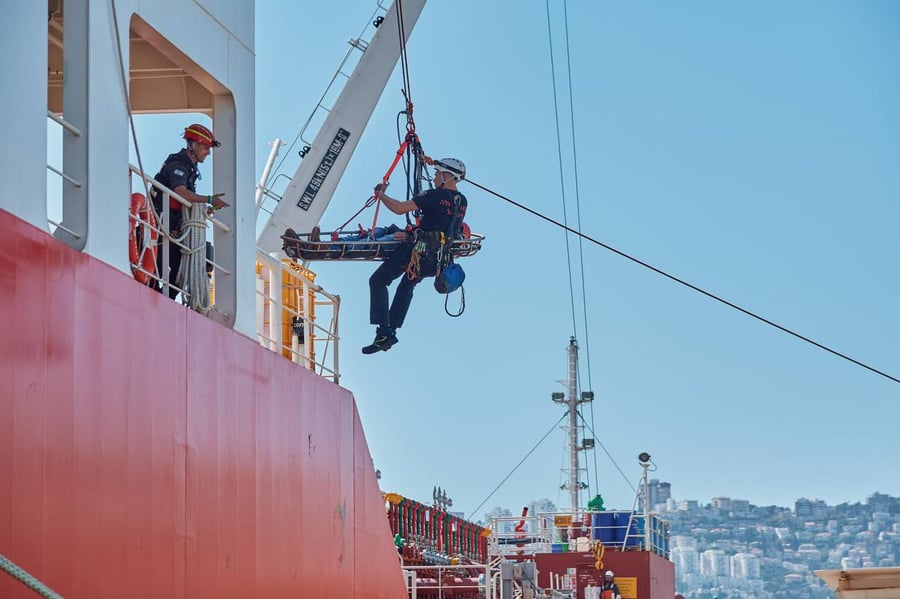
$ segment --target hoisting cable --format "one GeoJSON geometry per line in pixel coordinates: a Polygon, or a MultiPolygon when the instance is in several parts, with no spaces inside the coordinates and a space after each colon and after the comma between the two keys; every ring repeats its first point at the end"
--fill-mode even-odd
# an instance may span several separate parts
{"type": "Polygon", "coordinates": [[[404,96],[407,104],[407,129],[411,132],[415,131],[413,116],[413,105],[411,99],[411,92],[406,45],[406,41],[405,26],[403,16],[402,0],[397,0],[396,4],[400,47],[400,56],[402,71],[404,96]]]}
{"type": "Polygon", "coordinates": [[[465,519],[470,520],[477,512],[481,508],[527,459],[554,430],[560,423],[563,419],[568,417],[568,413],[564,412],[561,416],[527,453],[519,462],[500,482],[482,502],[473,510],[469,514],[465,519]]]}
{"type": "MultiPolygon", "coordinates": [[[[565,31],[567,75],[569,90],[569,107],[572,148],[574,183],[577,217],[577,230],[582,231],[577,155],[576,130],[574,116],[574,106],[571,69],[569,35],[567,12],[567,1],[563,0],[563,7],[565,31]]],[[[591,370],[591,361],[589,325],[588,320],[586,282],[584,263],[584,257],[583,238],[578,237],[581,282],[582,288],[582,301],[584,328],[585,347],[588,381],[588,390],[593,390],[591,370]]],[[[599,483],[596,452],[593,452],[594,461],[595,479],[597,486],[599,483]]],[[[594,402],[590,402],[591,425],[594,425],[594,402]]]]}
{"type": "Polygon", "coordinates": [[[900,379],[840,352],[751,311],[662,270],[579,231],[571,228],[539,212],[521,204],[466,177],[466,181],[476,187],[556,226],[561,227],[582,238],[639,265],[742,313],[825,351],[892,381],[900,384],[900,379]]]}
{"type": "MultiPolygon", "coordinates": [[[[399,149],[391,165],[382,180],[382,187],[373,194],[377,201],[388,184],[388,180],[410,144],[418,145],[418,138],[415,132],[415,126],[413,118],[413,106],[411,98],[404,23],[403,17],[402,0],[397,0],[396,4],[400,50],[400,58],[402,67],[403,83],[403,94],[406,102],[407,124],[407,134],[399,149]]],[[[377,202],[372,228],[369,235],[374,238],[374,233],[376,226],[381,202],[377,202]]]]}
{"type": "MultiPolygon", "coordinates": [[[[555,119],[559,175],[562,198],[563,221],[568,229],[567,207],[565,199],[565,183],[562,154],[562,145],[560,133],[560,125],[558,101],[552,38],[549,0],[546,2],[549,48],[555,119]]],[[[565,236],[567,267],[571,307],[572,325],[572,336],[577,338],[577,328],[575,310],[575,298],[571,265],[571,256],[568,238],[570,234],[566,231],[565,236]]]]}
{"type": "MultiPolygon", "coordinates": [[[[577,229],[581,230],[581,217],[576,135],[568,23],[567,14],[567,2],[563,0],[565,52],[566,59],[571,141],[571,151],[573,163],[574,190],[577,215],[577,229]]],[[[560,180],[563,210],[563,222],[568,226],[565,180],[564,176],[557,86],[553,48],[553,36],[551,20],[550,1],[546,0],[547,29],[554,103],[554,109],[560,180]]],[[[583,241],[579,236],[578,243],[580,267],[584,333],[589,391],[593,389],[591,371],[590,340],[587,306],[588,302],[585,282],[583,241]]],[[[566,254],[573,328],[573,336],[577,337],[575,298],[569,235],[568,230],[565,234],[566,254]]],[[[595,483],[599,485],[597,458],[596,452],[593,452],[595,483]]],[[[591,422],[594,423],[594,413],[593,402],[591,402],[591,422]]],[[[579,387],[581,387],[580,369],[576,376],[579,387]]],[[[589,479],[589,469],[585,468],[589,479]]],[[[587,485],[590,489],[590,479],[587,485]]]]}
{"type": "MultiPolygon", "coordinates": [[[[415,155],[415,161],[412,169],[415,173],[415,177],[419,178],[421,169],[421,146],[417,135],[413,132],[408,132],[405,139],[401,141],[394,159],[383,178],[382,183],[385,187],[397,165],[405,154],[407,163],[403,166],[407,176],[407,200],[418,193],[421,184],[416,180],[414,186],[410,188],[410,168],[409,164],[411,157],[415,155]]],[[[332,240],[336,239],[338,233],[342,232],[345,227],[365,210],[373,205],[377,205],[372,227],[368,234],[369,238],[374,238],[380,204],[378,200],[381,192],[376,192],[368,198],[362,207],[332,233],[332,240]]],[[[405,114],[405,110],[398,113],[398,121],[400,114],[405,114]]],[[[407,223],[410,223],[407,213],[407,223]]]]}

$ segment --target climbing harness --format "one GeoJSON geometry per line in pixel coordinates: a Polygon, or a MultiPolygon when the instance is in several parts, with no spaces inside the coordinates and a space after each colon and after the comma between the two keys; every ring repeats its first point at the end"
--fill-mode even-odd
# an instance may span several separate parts
{"type": "Polygon", "coordinates": [[[146,285],[150,283],[156,275],[157,259],[157,243],[159,230],[156,226],[156,218],[145,196],[140,193],[132,193],[131,198],[129,216],[129,236],[128,240],[129,260],[134,278],[139,282],[146,285]]]}

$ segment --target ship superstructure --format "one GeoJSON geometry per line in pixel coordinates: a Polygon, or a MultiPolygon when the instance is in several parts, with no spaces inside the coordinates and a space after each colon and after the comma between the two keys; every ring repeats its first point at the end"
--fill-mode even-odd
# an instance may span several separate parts
{"type": "MultiPolygon", "coordinates": [[[[0,565],[16,564],[0,574],[0,597],[32,597],[22,578],[29,575],[63,597],[404,597],[405,591],[371,457],[352,393],[339,386],[337,298],[323,290],[307,267],[257,250],[254,157],[254,2],[241,0],[209,3],[172,0],[52,1],[7,3],[0,28],[6,85],[0,100],[0,174],[5,182],[0,201],[0,305],[6,323],[0,353],[0,565]],[[203,114],[218,139],[211,187],[225,193],[231,208],[201,215],[196,228],[210,231],[211,254],[167,228],[167,210],[151,218],[146,203],[129,215],[130,201],[156,187],[170,206],[190,203],[152,179],[160,155],[129,164],[132,116],[159,113],[203,114]],[[138,229],[137,251],[157,251],[147,237],[163,237],[160,252],[187,250],[212,272],[208,315],[189,309],[134,279],[140,273],[171,287],[170,273],[151,272],[155,259],[132,264],[127,247],[138,229]],[[45,181],[48,170],[62,183],[61,219],[50,219],[45,181]],[[62,164],[47,165],[47,127],[57,128],[62,138],[62,164]]],[[[378,94],[350,95],[356,114],[351,134],[360,135],[378,94]]],[[[376,54],[385,79],[400,53],[397,39],[383,35],[386,45],[376,54]]],[[[193,286],[180,292],[193,305],[193,286]]],[[[357,40],[371,50],[375,40],[357,40]]]]}

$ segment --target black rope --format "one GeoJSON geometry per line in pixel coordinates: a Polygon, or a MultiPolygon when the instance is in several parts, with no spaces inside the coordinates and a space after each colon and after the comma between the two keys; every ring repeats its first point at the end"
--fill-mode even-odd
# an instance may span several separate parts
{"type": "Polygon", "coordinates": [[[461,296],[460,307],[458,313],[450,313],[448,306],[449,298],[451,294],[445,294],[445,303],[444,308],[447,315],[454,318],[461,316],[464,312],[465,308],[465,295],[464,286],[460,286],[461,296]]]}
{"type": "Polygon", "coordinates": [[[900,384],[900,379],[885,372],[875,368],[783,326],[688,282],[589,236],[563,224],[467,178],[467,182],[484,191],[506,201],[515,206],[550,223],[563,228],[588,241],[697,292],[705,296],[810,344],[892,381],[900,384]]]}

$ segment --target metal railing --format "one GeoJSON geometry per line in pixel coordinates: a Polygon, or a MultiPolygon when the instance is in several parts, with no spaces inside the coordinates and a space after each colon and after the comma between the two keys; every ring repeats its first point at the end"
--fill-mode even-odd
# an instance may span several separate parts
{"type": "MultiPolygon", "coordinates": [[[[262,345],[311,370],[339,382],[339,347],[338,324],[340,298],[327,292],[314,282],[314,274],[293,261],[281,261],[257,250],[257,338],[262,345]],[[327,319],[316,312],[330,312],[327,319]]],[[[191,250],[183,242],[184,236],[174,236],[170,229],[169,207],[171,199],[188,208],[192,204],[133,165],[129,165],[130,172],[161,193],[163,209],[152,224],[138,215],[136,220],[148,230],[155,231],[161,241],[155,250],[161,254],[162,273],[146,271],[140,264],[132,264],[133,271],[143,273],[168,293],[170,289],[188,296],[188,291],[181,289],[171,279],[177,274],[167,272],[170,251],[191,250]]],[[[207,258],[206,263],[213,273],[232,274],[229,270],[213,259],[207,258]]],[[[208,223],[225,233],[231,233],[230,227],[210,214],[206,219],[208,223]]]]}
{"type": "MultiPolygon", "coordinates": [[[[176,286],[170,279],[178,273],[168,273],[169,256],[171,251],[191,250],[188,246],[183,243],[184,235],[174,237],[170,229],[170,201],[174,200],[183,206],[190,208],[192,204],[174,191],[163,185],[130,163],[129,170],[151,188],[158,190],[162,195],[162,207],[161,214],[156,215],[156,221],[152,223],[138,217],[137,221],[158,234],[161,240],[155,251],[162,253],[163,272],[155,273],[143,269],[140,264],[131,264],[134,270],[142,272],[162,286],[163,293],[168,294],[171,288],[187,296],[187,291],[176,286]]],[[[225,233],[231,233],[231,228],[210,214],[206,218],[208,223],[225,233]]],[[[213,272],[217,271],[227,275],[230,271],[212,259],[206,258],[207,266],[212,268],[213,272]]],[[[139,193],[145,193],[143,182],[139,193]]],[[[147,204],[152,205],[151,198],[146,198],[147,204]]]]}
{"type": "MultiPolygon", "coordinates": [[[[420,593],[432,596],[436,593],[439,597],[459,595],[466,591],[473,593],[481,592],[482,596],[487,596],[487,581],[491,581],[491,567],[487,564],[472,564],[468,565],[403,565],[405,580],[410,599],[416,599],[420,593]]],[[[499,585],[491,584],[492,588],[499,589],[499,585]]]]}
{"type": "Polygon", "coordinates": [[[257,250],[257,336],[260,344],[296,363],[338,383],[340,378],[339,365],[339,334],[338,330],[340,297],[327,292],[314,282],[315,275],[300,264],[289,260],[281,260],[257,250]],[[321,315],[323,309],[331,314],[321,315]]]}
{"type": "Polygon", "coordinates": [[[667,522],[651,514],[649,535],[645,535],[644,516],[639,512],[627,511],[612,511],[567,513],[563,512],[539,513],[533,516],[493,518],[491,524],[491,536],[488,547],[489,555],[494,556],[526,555],[551,552],[590,552],[593,544],[599,541],[607,547],[622,550],[648,550],[669,559],[669,526],[667,522]],[[649,547],[645,546],[645,537],[650,539],[649,547]]]}
{"type": "MultiPolygon", "coordinates": [[[[48,118],[58,124],[66,131],[76,137],[81,137],[81,131],[63,118],[48,110],[47,113],[48,118]]],[[[72,185],[77,188],[81,188],[83,184],[70,176],[63,171],[48,163],[47,169],[72,185]]],[[[47,220],[48,224],[64,231],[77,239],[81,239],[83,234],[75,231],[48,217],[47,220]]]]}

